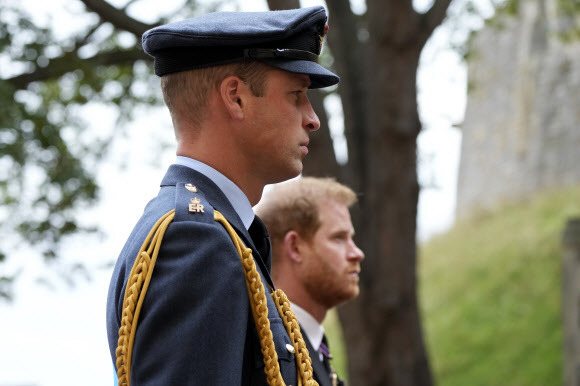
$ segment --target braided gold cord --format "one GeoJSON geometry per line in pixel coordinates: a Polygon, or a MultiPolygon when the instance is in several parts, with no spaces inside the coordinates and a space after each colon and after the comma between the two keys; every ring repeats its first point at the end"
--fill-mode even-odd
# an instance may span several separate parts
{"type": "Polygon", "coordinates": [[[300,376],[298,377],[299,385],[302,384],[306,386],[317,386],[318,384],[313,378],[313,373],[312,362],[304,340],[296,317],[290,306],[290,303],[286,295],[281,289],[278,289],[270,294],[272,297],[280,315],[284,322],[286,329],[295,349],[295,354],[297,366],[300,376]]]}
{"type": "MultiPolygon", "coordinates": [[[[175,210],[172,210],[159,219],[151,230],[140,249],[129,276],[124,295],[122,317],[116,354],[117,375],[119,379],[118,385],[130,386],[130,376],[132,352],[137,324],[140,312],[152,275],[154,267],[165,231],[174,218],[175,210]]],[[[244,271],[247,289],[253,317],[260,340],[261,347],[268,384],[272,386],[286,386],[281,375],[268,315],[266,291],[256,268],[251,249],[245,247],[242,241],[233,228],[221,213],[214,210],[214,220],[222,224],[230,236],[239,255],[244,271]]],[[[290,307],[287,297],[280,289],[271,294],[294,347],[298,371],[298,385],[311,386],[318,386],[317,382],[312,379],[313,372],[309,355],[296,318],[290,307]]]]}
{"type": "MultiPolygon", "coordinates": [[[[252,312],[260,340],[262,353],[264,358],[265,371],[270,386],[285,386],[280,370],[269,321],[265,288],[257,271],[251,249],[245,247],[242,240],[222,214],[214,209],[214,219],[223,225],[232,239],[240,257],[245,273],[248,291],[252,312]]],[[[271,294],[294,347],[298,371],[298,385],[311,386],[318,386],[318,383],[314,380],[310,357],[301,333],[299,325],[286,296],[282,290],[277,290],[271,294]]]]}
{"type": "Polygon", "coordinates": [[[222,224],[230,236],[239,255],[245,273],[247,289],[251,307],[252,313],[260,341],[268,384],[272,386],[284,386],[284,382],[280,372],[277,354],[274,344],[268,314],[267,301],[265,295],[265,289],[260,277],[256,269],[251,249],[245,247],[242,241],[233,228],[221,213],[214,209],[214,220],[222,224]]]}
{"type": "Polygon", "coordinates": [[[116,350],[116,361],[118,381],[118,386],[125,385],[130,386],[130,375],[132,351],[138,319],[145,295],[151,279],[155,262],[157,258],[163,236],[169,224],[173,220],[175,210],[172,210],[159,219],[153,227],[144,242],[140,250],[130,273],[126,287],[124,296],[121,326],[119,330],[118,346],[116,350]]]}

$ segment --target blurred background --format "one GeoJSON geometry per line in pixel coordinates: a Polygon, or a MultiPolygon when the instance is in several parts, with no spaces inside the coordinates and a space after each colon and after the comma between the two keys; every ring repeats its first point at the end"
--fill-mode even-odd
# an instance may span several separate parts
{"type": "Polygon", "coordinates": [[[148,200],[157,193],[158,184],[174,157],[172,122],[161,101],[158,78],[152,74],[152,61],[140,50],[140,34],[155,25],[218,10],[260,11],[322,4],[328,8],[330,29],[321,60],[342,76],[339,86],[324,93],[317,91],[309,95],[323,126],[313,135],[304,175],[332,175],[360,193],[360,204],[352,211],[359,244],[366,254],[361,275],[361,296],[327,317],[326,324],[339,373],[356,385],[577,385],[575,342],[565,340],[564,319],[577,328],[578,309],[570,266],[561,263],[568,250],[563,232],[569,218],[580,217],[580,5],[575,0],[423,0],[395,2],[375,0],[329,1],[218,1],[86,0],[0,0],[0,386],[106,385],[114,382],[105,329],[106,294],[113,263],[148,200]],[[572,293],[570,306],[561,307],[567,291],[572,293]]]}

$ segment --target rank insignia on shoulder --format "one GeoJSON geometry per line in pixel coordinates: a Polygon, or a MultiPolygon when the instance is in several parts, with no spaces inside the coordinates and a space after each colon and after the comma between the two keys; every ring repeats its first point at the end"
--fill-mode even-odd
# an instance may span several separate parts
{"type": "Polygon", "coordinates": [[[204,205],[200,204],[201,201],[196,197],[192,198],[190,203],[189,206],[189,212],[198,213],[205,213],[204,210],[204,205]]]}
{"type": "Polygon", "coordinates": [[[198,189],[193,185],[189,183],[187,184],[185,184],[185,188],[189,191],[195,193],[199,192],[198,191],[198,189]]]}

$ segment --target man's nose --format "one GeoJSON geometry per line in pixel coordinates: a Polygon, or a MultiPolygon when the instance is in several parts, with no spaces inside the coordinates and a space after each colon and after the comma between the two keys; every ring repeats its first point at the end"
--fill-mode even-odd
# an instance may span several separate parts
{"type": "Polygon", "coordinates": [[[363,251],[359,248],[358,247],[353,240],[351,240],[351,244],[348,256],[349,260],[353,260],[358,262],[364,259],[365,256],[363,251]]]}
{"type": "Polygon", "coordinates": [[[320,122],[318,117],[313,108],[310,102],[308,101],[306,109],[303,120],[303,126],[306,130],[310,131],[314,131],[318,130],[320,126],[320,122]]]}

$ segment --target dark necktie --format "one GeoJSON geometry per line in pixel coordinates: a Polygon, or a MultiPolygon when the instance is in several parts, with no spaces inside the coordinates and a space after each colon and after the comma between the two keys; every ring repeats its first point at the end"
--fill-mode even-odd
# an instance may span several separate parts
{"type": "Polygon", "coordinates": [[[250,235],[258,253],[269,270],[271,266],[270,255],[270,245],[269,236],[266,228],[264,224],[261,219],[256,215],[248,231],[250,235]]]}
{"type": "Polygon", "coordinates": [[[322,361],[330,377],[331,383],[334,386],[340,386],[345,384],[340,380],[339,380],[338,376],[330,362],[330,360],[332,357],[328,348],[328,344],[327,342],[326,335],[323,335],[323,339],[319,347],[319,351],[322,355],[323,360],[322,361]]]}

